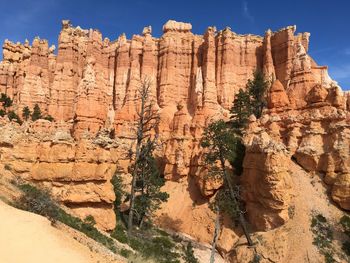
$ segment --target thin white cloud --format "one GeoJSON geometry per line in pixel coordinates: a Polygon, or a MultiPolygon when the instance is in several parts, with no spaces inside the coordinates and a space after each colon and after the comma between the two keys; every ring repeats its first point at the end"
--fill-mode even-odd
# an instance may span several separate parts
{"type": "Polygon", "coordinates": [[[344,65],[343,65],[335,67],[334,66],[329,68],[330,73],[331,75],[335,80],[340,79],[350,79],[350,64],[346,64],[344,65]]]}
{"type": "Polygon", "coordinates": [[[252,23],[254,22],[254,16],[252,15],[251,14],[248,7],[248,3],[247,1],[243,1],[242,4],[242,10],[243,16],[247,19],[252,23]]]}
{"type": "Polygon", "coordinates": [[[329,74],[333,80],[337,81],[340,85],[342,88],[347,90],[350,89],[350,64],[343,64],[345,65],[340,65],[334,66],[334,65],[329,67],[329,74]]]}

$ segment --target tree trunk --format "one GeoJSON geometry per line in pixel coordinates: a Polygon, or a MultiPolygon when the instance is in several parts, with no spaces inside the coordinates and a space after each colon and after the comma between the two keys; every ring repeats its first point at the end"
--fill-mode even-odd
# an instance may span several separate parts
{"type": "MultiPolygon", "coordinates": [[[[225,161],[222,155],[220,153],[220,159],[222,171],[224,175],[224,181],[226,181],[228,185],[230,193],[232,200],[234,200],[237,206],[239,206],[239,203],[234,193],[233,187],[228,177],[225,167],[225,161]]],[[[253,246],[253,242],[252,241],[249,233],[247,227],[246,221],[242,212],[240,210],[239,212],[239,222],[243,230],[245,236],[247,240],[249,246],[253,246]]]]}
{"type": "Polygon", "coordinates": [[[210,259],[210,263],[214,263],[215,259],[215,250],[217,241],[219,236],[220,226],[220,214],[218,209],[217,207],[217,212],[216,216],[215,227],[213,239],[212,244],[211,255],[210,259]]]}

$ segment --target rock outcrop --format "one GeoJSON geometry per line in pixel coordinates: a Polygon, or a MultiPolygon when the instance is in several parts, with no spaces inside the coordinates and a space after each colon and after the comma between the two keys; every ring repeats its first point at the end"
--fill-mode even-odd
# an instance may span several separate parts
{"type": "MultiPolygon", "coordinates": [[[[23,44],[6,41],[3,46],[3,60],[0,64],[0,92],[5,93],[14,100],[13,109],[21,116],[23,107],[38,104],[44,115],[51,115],[55,121],[25,122],[21,127],[2,118],[0,122],[0,150],[1,164],[8,166],[15,175],[51,188],[54,196],[82,218],[92,214],[100,228],[110,231],[115,225],[113,206],[114,194],[110,180],[116,169],[127,176],[129,160],[127,153],[135,137],[136,110],[139,104],[138,89],[145,80],[149,81],[154,110],[159,113],[160,121],[157,130],[160,142],[156,152],[162,173],[168,181],[166,186],[171,196],[171,205],[180,201],[185,205],[173,210],[165,205],[159,213],[160,224],[165,225],[163,218],[176,222],[176,230],[193,235],[200,241],[209,242],[213,231],[213,215],[206,203],[220,186],[220,182],[207,181],[199,144],[203,129],[213,120],[221,118],[227,120],[236,93],[245,87],[255,70],[261,70],[273,82],[268,95],[268,108],[259,120],[252,119],[245,139],[247,148],[242,179],[243,197],[247,206],[247,217],[256,229],[268,230],[288,222],[293,190],[292,176],[284,163],[293,159],[308,172],[318,173],[330,187],[332,199],[345,209],[350,209],[350,112],[350,96],[342,91],[329,77],[325,66],[318,66],[308,53],[309,33],[295,34],[296,26],[287,27],[275,32],[268,30],[264,36],[235,34],[229,27],[219,31],[210,26],[202,36],[191,33],[192,25],[170,20],[163,27],[164,34],[159,38],[153,38],[151,26],[143,28],[142,35],[133,35],[130,40],[123,34],[114,41],[104,38],[98,30],[87,30],[72,26],[69,21],[63,20],[56,53],[47,41],[35,38],[31,46],[28,41],[23,44]],[[203,228],[202,221],[210,226],[203,228]]],[[[239,237],[227,226],[220,235],[218,245],[226,254],[239,237]],[[229,245],[222,240],[231,240],[229,245]]]]}

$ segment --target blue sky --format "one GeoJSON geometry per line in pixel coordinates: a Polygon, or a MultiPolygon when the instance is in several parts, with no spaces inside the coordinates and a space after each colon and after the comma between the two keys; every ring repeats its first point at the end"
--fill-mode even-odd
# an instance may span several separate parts
{"type": "Polygon", "coordinates": [[[160,36],[162,25],[169,19],[192,23],[194,33],[202,34],[208,26],[215,25],[219,30],[229,25],[236,33],[250,33],[262,35],[269,28],[275,30],[288,25],[297,25],[297,33],[306,31],[311,33],[309,53],[319,65],[328,65],[331,77],[336,80],[345,89],[350,89],[350,1],[344,0],[295,0],[291,1],[263,0],[211,0],[174,0],[170,1],[166,0],[101,0],[97,1],[91,0],[0,0],[2,10],[0,16],[0,43],[6,39],[23,42],[27,37],[30,43],[35,36],[48,39],[50,43],[57,45],[57,39],[61,26],[61,19],[70,19],[75,26],[79,25],[83,28],[96,28],[112,40],[116,39],[121,33],[125,32],[129,38],[134,34],[140,34],[144,26],[151,25],[153,29],[153,36],[160,36]]]}

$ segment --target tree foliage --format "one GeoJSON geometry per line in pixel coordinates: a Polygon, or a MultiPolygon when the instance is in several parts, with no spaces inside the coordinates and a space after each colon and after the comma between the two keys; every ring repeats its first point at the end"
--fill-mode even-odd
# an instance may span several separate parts
{"type": "Polygon", "coordinates": [[[13,111],[9,111],[7,114],[8,117],[10,121],[15,120],[17,123],[22,124],[22,122],[18,115],[13,111]]]}
{"type": "Polygon", "coordinates": [[[235,96],[234,102],[232,107],[230,111],[232,115],[231,118],[232,127],[240,134],[241,130],[245,128],[248,123],[249,118],[252,113],[252,108],[250,95],[249,95],[248,91],[243,91],[241,88],[238,93],[235,96]]]}
{"type": "Polygon", "coordinates": [[[135,147],[130,148],[129,155],[131,162],[129,167],[132,177],[130,191],[126,193],[124,190],[125,188],[121,176],[116,174],[113,178],[112,181],[117,198],[114,204],[117,214],[120,214],[120,207],[123,202],[130,201],[127,226],[129,235],[135,223],[141,228],[145,219],[150,220],[153,212],[159,208],[161,203],[168,199],[168,194],[160,190],[165,182],[159,172],[156,161],[153,155],[156,146],[157,138],[154,134],[159,121],[159,117],[153,106],[154,104],[150,96],[151,81],[145,79],[138,90],[138,95],[140,102],[137,112],[136,130],[135,137],[135,147]]]}
{"type": "Polygon", "coordinates": [[[255,114],[256,118],[260,118],[263,110],[266,105],[266,92],[270,84],[261,71],[255,71],[253,80],[248,80],[245,91],[244,92],[241,88],[235,96],[234,102],[232,107],[230,111],[232,115],[231,118],[231,122],[232,126],[239,135],[246,128],[250,115],[255,114]]]}
{"type": "Polygon", "coordinates": [[[35,104],[32,115],[32,121],[35,121],[43,117],[42,116],[41,110],[38,104],[35,104]]]}
{"type": "Polygon", "coordinates": [[[0,101],[2,105],[5,110],[13,105],[13,100],[4,93],[1,93],[0,100],[0,101]]]}
{"type": "Polygon", "coordinates": [[[25,106],[22,110],[22,115],[23,119],[25,119],[27,121],[31,115],[31,112],[28,106],[25,106]]]}
{"type": "Polygon", "coordinates": [[[214,201],[211,205],[212,210],[221,214],[228,214],[234,221],[238,220],[242,227],[245,235],[250,246],[253,245],[246,227],[246,223],[244,218],[239,195],[239,189],[234,182],[234,174],[228,171],[227,163],[237,163],[242,159],[240,151],[242,147],[241,137],[236,134],[223,120],[219,120],[212,123],[205,129],[201,142],[201,146],[205,149],[204,160],[208,167],[208,176],[214,179],[221,179],[223,182],[223,186],[216,194],[214,201]]]}
{"type": "Polygon", "coordinates": [[[262,72],[258,70],[254,71],[254,76],[253,80],[248,80],[247,86],[247,90],[248,90],[252,100],[252,111],[256,118],[260,118],[262,113],[263,108],[266,107],[266,92],[269,86],[269,81],[267,80],[262,72]]]}
{"type": "Polygon", "coordinates": [[[138,171],[135,171],[137,175],[135,191],[136,192],[135,199],[135,213],[137,217],[137,221],[141,227],[146,216],[149,219],[153,212],[159,209],[161,203],[167,201],[169,196],[167,193],[160,190],[162,186],[164,186],[165,182],[164,178],[161,177],[155,160],[153,156],[154,144],[150,139],[146,144],[141,146],[141,152],[139,160],[139,164],[137,167],[138,171]]]}

